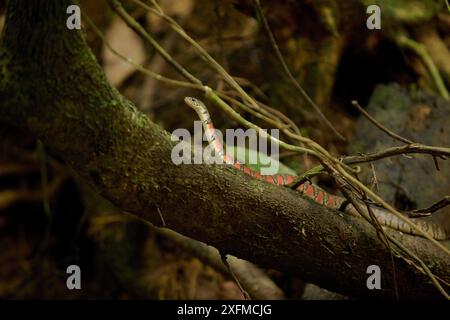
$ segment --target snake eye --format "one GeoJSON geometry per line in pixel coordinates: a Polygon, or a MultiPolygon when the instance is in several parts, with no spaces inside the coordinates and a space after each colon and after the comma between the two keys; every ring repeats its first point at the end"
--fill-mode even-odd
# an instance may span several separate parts
{"type": "Polygon", "coordinates": [[[191,107],[198,108],[202,106],[202,103],[197,99],[193,97],[185,97],[185,102],[187,102],[191,107]]]}

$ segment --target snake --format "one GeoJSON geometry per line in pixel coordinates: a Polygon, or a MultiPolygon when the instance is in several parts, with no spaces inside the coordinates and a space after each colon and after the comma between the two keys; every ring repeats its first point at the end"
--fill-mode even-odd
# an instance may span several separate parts
{"type": "MultiPolygon", "coordinates": [[[[297,177],[293,175],[287,174],[264,175],[257,171],[236,160],[230,155],[223,151],[223,145],[221,140],[218,136],[207,108],[201,100],[193,97],[185,97],[184,102],[196,112],[201,122],[208,143],[213,149],[218,157],[222,159],[225,164],[233,166],[236,169],[256,179],[279,186],[289,186],[294,182],[297,177]]],[[[446,230],[443,226],[430,221],[421,220],[421,217],[409,220],[414,223],[417,229],[408,224],[397,216],[382,208],[371,204],[370,209],[371,212],[381,226],[386,227],[411,235],[419,236],[423,237],[422,232],[426,232],[436,240],[441,241],[450,239],[450,231],[446,230]]],[[[299,184],[295,187],[295,191],[319,204],[323,205],[331,209],[337,210],[355,216],[361,216],[353,205],[349,203],[346,198],[331,194],[325,191],[308,180],[299,184]]],[[[367,214],[369,210],[363,201],[359,207],[367,214]]]]}

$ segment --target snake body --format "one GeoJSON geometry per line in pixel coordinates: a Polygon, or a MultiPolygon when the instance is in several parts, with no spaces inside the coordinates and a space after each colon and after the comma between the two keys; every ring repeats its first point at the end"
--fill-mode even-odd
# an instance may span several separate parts
{"type": "MultiPolygon", "coordinates": [[[[231,165],[238,170],[257,179],[280,186],[285,186],[291,184],[296,177],[287,174],[264,175],[237,161],[223,150],[223,146],[221,141],[216,134],[215,129],[208,111],[203,102],[195,98],[187,97],[183,101],[196,112],[202,123],[208,142],[214,149],[217,155],[222,158],[224,163],[231,165]]],[[[345,198],[330,194],[318,187],[308,181],[298,185],[295,190],[301,194],[311,199],[320,204],[332,209],[339,210],[355,216],[360,216],[354,206],[347,203],[345,198]]],[[[387,227],[409,234],[413,235],[424,236],[419,231],[409,225],[398,217],[383,209],[375,206],[371,206],[371,210],[381,226],[387,227]]],[[[445,229],[440,225],[428,221],[417,219],[410,220],[422,231],[428,232],[435,240],[445,240],[450,239],[450,232],[445,229]]],[[[366,205],[361,202],[363,209],[367,211],[366,205]]]]}

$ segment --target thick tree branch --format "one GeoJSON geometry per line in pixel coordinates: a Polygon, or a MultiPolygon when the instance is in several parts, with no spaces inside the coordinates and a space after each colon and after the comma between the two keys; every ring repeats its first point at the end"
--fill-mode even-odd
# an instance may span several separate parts
{"type": "MultiPolygon", "coordinates": [[[[224,253],[229,253],[264,266],[302,275],[306,280],[331,290],[352,296],[393,297],[393,290],[391,256],[368,223],[350,216],[342,216],[305,198],[290,190],[252,179],[228,167],[199,165],[173,165],[170,155],[173,144],[169,134],[149,120],[109,85],[80,32],[68,30],[65,25],[67,0],[16,0],[9,3],[6,30],[0,50],[0,118],[3,123],[29,130],[44,141],[54,154],[61,158],[105,197],[121,208],[157,225],[161,225],[160,211],[168,227],[188,236],[215,246],[224,253]],[[366,286],[366,268],[373,263],[381,267],[382,273],[382,290],[368,290],[366,286]]],[[[437,291],[418,270],[400,259],[395,259],[399,293],[401,298],[441,297],[437,291]]],[[[391,232],[397,239],[426,262],[437,276],[450,284],[450,259],[426,240],[391,232]]]]}

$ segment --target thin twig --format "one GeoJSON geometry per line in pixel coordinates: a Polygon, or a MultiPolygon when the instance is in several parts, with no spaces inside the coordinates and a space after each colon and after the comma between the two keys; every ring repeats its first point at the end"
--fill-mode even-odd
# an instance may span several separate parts
{"type": "Polygon", "coordinates": [[[167,226],[164,218],[160,209],[158,208],[160,207],[157,207],[157,211],[160,217],[162,224],[163,227],[166,227],[167,226]]]}
{"type": "Polygon", "coordinates": [[[449,205],[450,205],[450,196],[445,196],[444,198],[433,204],[430,207],[422,209],[413,210],[411,214],[410,213],[410,217],[414,217],[426,215],[430,215],[438,210],[439,210],[449,205]]]}
{"type": "Polygon", "coordinates": [[[409,220],[411,219],[405,217],[393,207],[371,190],[344,170],[338,166],[335,166],[339,173],[344,179],[350,183],[350,185],[359,187],[362,191],[366,193],[369,198],[383,206],[389,212],[404,222],[409,226],[415,230],[421,235],[430,240],[433,244],[439,248],[447,254],[450,255],[450,250],[441,243],[432,237],[429,233],[422,230],[409,220]]]}
{"type": "Polygon", "coordinates": [[[227,260],[227,255],[221,253],[221,259],[223,263],[226,267],[229,273],[232,277],[235,282],[244,296],[246,300],[251,300],[251,298],[249,294],[242,286],[239,280],[236,276],[233,270],[227,260]]]}
{"type": "Polygon", "coordinates": [[[283,69],[292,83],[302,96],[313,108],[324,122],[333,132],[338,137],[343,141],[347,140],[342,136],[325,116],[317,105],[298,82],[292,74],[283,57],[268,23],[268,22],[263,13],[259,0],[254,0],[258,15],[263,23],[265,30],[269,37],[269,39],[283,68],[283,69]]]}
{"type": "MultiPolygon", "coordinates": [[[[157,15],[166,21],[170,25],[172,29],[176,32],[194,48],[202,59],[213,69],[219,74],[220,74],[227,83],[229,85],[238,92],[240,93],[244,100],[245,100],[251,105],[256,108],[258,108],[257,104],[253,98],[247,94],[235,80],[210,54],[185,32],[185,30],[172,18],[166,15],[163,10],[159,6],[159,9],[154,9],[138,0],[129,0],[135,3],[149,11],[157,15]]],[[[150,0],[152,4],[156,7],[157,5],[156,1],[150,0]]],[[[118,1],[116,0],[108,0],[111,1],[118,1]]]]}
{"type": "MultiPolygon", "coordinates": [[[[445,298],[449,299],[449,296],[436,279],[436,278],[423,261],[393,237],[383,232],[386,240],[388,240],[405,252],[408,256],[412,258],[418,263],[419,263],[422,269],[421,269],[414,263],[412,265],[427,275],[431,280],[434,286],[442,293],[445,298]]],[[[349,202],[351,202],[354,207],[361,216],[362,217],[377,228],[371,221],[364,211],[361,208],[350,192],[346,190],[345,185],[340,174],[336,172],[331,168],[326,168],[332,170],[332,176],[341,187],[340,189],[349,202]]],[[[394,250],[389,244],[388,246],[390,249],[392,263],[394,264],[393,255],[394,250]]],[[[406,258],[401,255],[399,255],[403,260],[408,261],[406,258]]],[[[398,293],[396,290],[396,295],[398,298],[398,293]]],[[[395,273],[394,276],[395,279],[395,273]]]]}
{"type": "Polygon", "coordinates": [[[111,52],[128,63],[134,67],[139,71],[144,74],[154,79],[162,82],[168,85],[181,87],[202,90],[203,86],[198,84],[194,84],[189,82],[173,79],[165,77],[146,68],[123,55],[113,48],[107,40],[105,36],[89,17],[85,13],[84,18],[93,30],[111,52]]]}
{"type": "Polygon", "coordinates": [[[440,169],[437,157],[436,156],[432,156],[433,162],[437,171],[440,171],[440,169]]]}
{"type": "Polygon", "coordinates": [[[414,142],[399,135],[395,133],[380,123],[366,111],[359,105],[358,101],[354,100],[350,103],[354,106],[372,123],[382,131],[386,133],[389,136],[395,139],[405,143],[408,144],[413,144],[414,142]]]}
{"type": "Polygon", "coordinates": [[[369,162],[389,157],[406,154],[428,154],[439,157],[445,159],[445,156],[450,156],[450,148],[443,147],[429,146],[416,143],[412,144],[387,148],[381,151],[369,154],[363,155],[353,156],[349,156],[342,158],[342,162],[348,164],[353,164],[369,162]]]}
{"type": "Polygon", "coordinates": [[[297,125],[287,116],[283,113],[278,110],[267,105],[259,101],[257,101],[258,105],[260,105],[262,109],[266,110],[271,113],[274,114],[284,121],[285,123],[289,124],[289,125],[293,132],[294,133],[300,136],[302,136],[301,132],[297,125]]]}
{"type": "Polygon", "coordinates": [[[246,104],[239,101],[231,97],[226,95],[219,92],[218,93],[218,94],[221,98],[230,103],[234,104],[241,109],[247,112],[248,112],[257,118],[262,120],[271,125],[277,128],[284,129],[290,128],[289,127],[289,125],[285,124],[282,123],[280,119],[275,120],[264,115],[254,109],[247,106],[246,104]]]}
{"type": "MultiPolygon", "coordinates": [[[[258,113],[262,115],[275,121],[281,122],[285,121],[287,124],[286,117],[280,112],[274,112],[275,109],[270,110],[262,106],[260,102],[255,100],[260,108],[257,109],[252,106],[248,105],[244,102],[242,102],[235,96],[239,95],[236,92],[228,90],[229,91],[221,90],[216,92],[222,99],[226,100],[231,101],[231,99],[242,109],[250,113],[254,114],[258,113]],[[283,119],[283,121],[280,120],[283,119]]],[[[289,125],[285,126],[289,128],[289,125]]]]}
{"type": "Polygon", "coordinates": [[[320,166],[313,167],[312,169],[308,170],[295,178],[292,183],[288,185],[288,187],[295,190],[298,186],[311,178],[315,176],[323,173],[327,173],[322,165],[318,165],[320,166]]]}
{"type": "MultiPolygon", "coordinates": [[[[255,265],[248,261],[240,259],[232,255],[227,255],[227,263],[234,273],[235,277],[246,293],[253,299],[286,299],[283,292],[264,271],[255,265]]],[[[222,261],[221,255],[217,249],[204,243],[187,237],[169,229],[156,227],[149,222],[130,214],[130,216],[143,222],[156,232],[187,251],[200,260],[224,275],[233,277],[230,273],[228,268],[222,261]]]]}
{"type": "Polygon", "coordinates": [[[375,186],[375,188],[377,191],[378,192],[379,190],[378,185],[378,181],[375,168],[373,163],[370,163],[370,165],[372,173],[373,179],[372,178],[371,188],[372,190],[375,186]]]}
{"type": "MultiPolygon", "coordinates": [[[[368,213],[368,217],[352,194],[350,190],[349,192],[344,185],[340,189],[349,202],[350,202],[359,214],[374,227],[378,238],[384,244],[388,250],[390,254],[393,271],[394,289],[397,301],[399,298],[398,288],[396,278],[396,271],[394,257],[394,251],[389,242],[389,237],[384,231],[382,227],[377,219],[374,214],[369,204],[366,202],[366,208],[368,213]]],[[[336,181],[342,180],[338,175],[332,174],[333,178],[337,179],[336,181]]],[[[366,194],[363,194],[364,199],[366,194]]]]}
{"type": "Polygon", "coordinates": [[[435,276],[424,262],[416,255],[410,250],[404,246],[401,242],[392,237],[390,237],[390,241],[392,242],[402,250],[407,253],[407,255],[413,258],[416,262],[420,264],[422,270],[418,269],[421,271],[429,277],[433,284],[439,291],[447,300],[450,300],[450,295],[443,289],[441,285],[437,280],[435,276]]]}
{"type": "Polygon", "coordinates": [[[201,85],[203,83],[190,73],[176,61],[172,58],[170,54],[163,48],[160,45],[135,19],[129,15],[118,0],[108,0],[109,3],[113,10],[124,20],[127,25],[135,31],[138,35],[149,43],[164,59],[182,75],[192,83],[201,85]]]}
{"type": "Polygon", "coordinates": [[[222,99],[210,88],[206,91],[205,97],[216,105],[230,117],[241,124],[245,127],[253,129],[257,131],[257,133],[262,135],[268,138],[273,142],[279,144],[279,146],[287,150],[310,154],[320,158],[317,152],[313,150],[289,144],[282,141],[272,136],[266,132],[260,127],[247,120],[244,118],[232,108],[222,99]]]}

